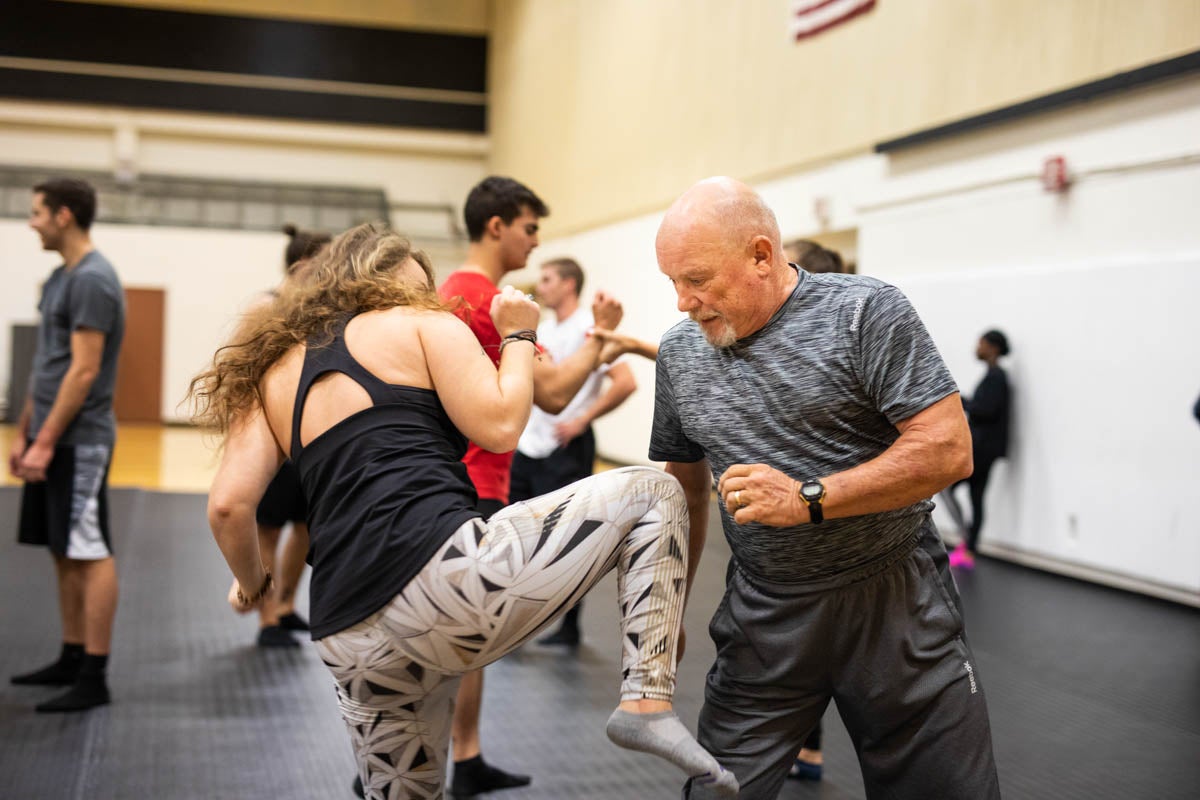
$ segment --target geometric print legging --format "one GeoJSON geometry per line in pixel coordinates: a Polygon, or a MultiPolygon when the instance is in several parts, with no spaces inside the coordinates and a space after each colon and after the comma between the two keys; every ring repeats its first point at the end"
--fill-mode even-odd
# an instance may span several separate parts
{"type": "Polygon", "coordinates": [[[315,642],[318,652],[335,677],[340,708],[348,728],[368,799],[442,799],[453,704],[461,674],[492,663],[539,633],[578,601],[612,568],[618,568],[618,597],[622,618],[622,701],[642,698],[670,700],[674,694],[677,644],[686,583],[688,515],[685,498],[677,480],[658,469],[631,467],[603,472],[546,495],[508,506],[485,522],[478,518],[462,525],[390,603],[361,622],[315,642]]]}

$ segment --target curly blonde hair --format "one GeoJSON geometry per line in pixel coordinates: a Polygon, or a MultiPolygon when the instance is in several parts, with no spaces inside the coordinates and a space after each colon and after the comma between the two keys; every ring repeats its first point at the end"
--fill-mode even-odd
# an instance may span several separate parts
{"type": "Polygon", "coordinates": [[[249,313],[231,342],[216,350],[212,365],[192,379],[187,397],[194,405],[193,423],[225,435],[235,421],[262,406],[260,384],[268,369],[296,345],[323,346],[332,341],[336,329],[346,318],[360,313],[402,306],[443,311],[446,307],[437,297],[431,263],[424,253],[414,250],[408,239],[377,224],[364,224],[342,233],[314,259],[304,279],[287,283],[272,303],[249,313]],[[424,284],[397,280],[396,272],[410,257],[422,267],[427,279],[424,284]]]}

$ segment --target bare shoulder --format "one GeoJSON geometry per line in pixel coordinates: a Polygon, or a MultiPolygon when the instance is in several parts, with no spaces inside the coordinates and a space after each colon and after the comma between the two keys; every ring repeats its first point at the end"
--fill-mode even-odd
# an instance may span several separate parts
{"type": "Polygon", "coordinates": [[[394,332],[399,332],[403,330],[411,330],[415,327],[423,327],[444,318],[454,319],[448,312],[402,306],[397,306],[388,309],[363,313],[357,319],[362,323],[376,330],[394,332]]]}
{"type": "Polygon", "coordinates": [[[304,361],[305,346],[299,344],[293,346],[281,357],[267,369],[260,382],[260,393],[266,417],[273,431],[284,431],[289,429],[292,409],[304,361]]]}
{"type": "Polygon", "coordinates": [[[418,327],[422,335],[435,334],[445,335],[465,332],[474,339],[474,335],[466,324],[451,312],[428,309],[410,309],[411,318],[418,327]]]}

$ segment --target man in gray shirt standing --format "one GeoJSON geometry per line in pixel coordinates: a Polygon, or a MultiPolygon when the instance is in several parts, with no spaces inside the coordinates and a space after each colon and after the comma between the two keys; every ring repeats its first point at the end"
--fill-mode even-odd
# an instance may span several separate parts
{"type": "Polygon", "coordinates": [[[118,357],[124,330],[124,294],[112,265],[93,246],[88,232],[96,211],[95,189],[81,180],[54,179],[35,186],[29,223],[41,238],[43,249],[59,252],[63,260],[44,283],[39,309],[41,316],[30,391],[22,410],[9,459],[10,472],[25,481],[19,528],[19,542],[49,547],[57,572],[63,643],[60,659],[44,668],[11,678],[14,684],[71,686],[64,694],[37,705],[38,712],[80,711],[110,702],[105,673],[118,594],[117,576],[109,532],[106,484],[116,431],[113,403],[118,357]]]}
{"type": "MultiPolygon", "coordinates": [[[[718,653],[707,679],[697,738],[740,782],[742,799],[767,800],[777,797],[796,751],[833,699],[856,746],[868,797],[985,800],[999,797],[986,705],[941,541],[930,519],[930,496],[971,472],[971,444],[956,386],[913,307],[897,289],[873,278],[838,274],[812,275],[786,262],[775,217],[757,194],[737,181],[710,178],[689,190],[668,210],[655,241],[659,265],[676,290],[679,308],[691,317],[670,330],[660,343],[650,455],[681,481],[689,500],[691,547],[689,585],[704,545],[711,482],[717,477],[723,528],[732,550],[725,595],[709,627],[718,653]]],[[[687,786],[688,798],[710,797],[703,786],[687,786]]]]}

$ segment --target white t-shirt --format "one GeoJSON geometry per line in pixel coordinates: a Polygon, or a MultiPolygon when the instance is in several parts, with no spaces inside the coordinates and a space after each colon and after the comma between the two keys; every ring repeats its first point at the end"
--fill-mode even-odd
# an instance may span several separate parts
{"type": "MultiPolygon", "coordinates": [[[[546,458],[560,446],[555,436],[554,428],[557,423],[577,417],[600,396],[603,377],[609,366],[605,365],[591,373],[581,388],[560,414],[552,415],[535,406],[525,429],[518,443],[517,450],[529,458],[546,458]]],[[[548,352],[556,363],[569,357],[585,344],[588,333],[594,325],[593,316],[589,308],[580,307],[576,312],[560,323],[555,316],[543,321],[538,328],[538,342],[548,352]]]]}

